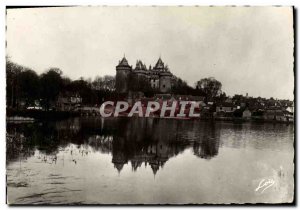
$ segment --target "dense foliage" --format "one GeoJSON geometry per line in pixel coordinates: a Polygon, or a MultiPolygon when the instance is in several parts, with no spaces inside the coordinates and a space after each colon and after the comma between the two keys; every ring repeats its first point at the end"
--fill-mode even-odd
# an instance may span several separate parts
{"type": "Polygon", "coordinates": [[[82,97],[82,102],[85,104],[92,105],[99,104],[103,101],[105,97],[110,97],[115,94],[115,77],[112,76],[96,77],[94,81],[88,80],[81,78],[73,81],[69,78],[63,75],[63,72],[57,68],[50,68],[40,75],[39,75],[33,70],[14,63],[7,59],[6,66],[6,76],[7,86],[6,88],[7,92],[6,96],[7,102],[7,107],[14,108],[19,108],[22,106],[34,106],[35,101],[39,101],[43,108],[48,109],[54,105],[57,98],[60,93],[69,92],[76,94],[82,97]]]}
{"type": "MultiPolygon", "coordinates": [[[[36,101],[39,101],[40,105],[47,110],[54,106],[59,94],[67,92],[78,95],[82,98],[82,103],[86,105],[95,105],[100,104],[105,100],[119,97],[115,90],[116,81],[115,76],[106,75],[102,77],[98,76],[93,80],[89,79],[80,78],[77,80],[72,80],[64,75],[62,71],[58,68],[50,68],[40,75],[37,74],[34,70],[17,64],[11,61],[7,58],[6,66],[7,92],[6,96],[7,100],[7,107],[16,108],[34,106],[36,101]]],[[[221,83],[213,78],[208,78],[202,79],[196,83],[195,87],[191,87],[186,82],[179,78],[173,78],[171,94],[182,95],[204,96],[206,100],[220,95],[222,86],[221,83]]],[[[144,81],[138,78],[132,77],[129,82],[131,91],[136,92],[141,91],[148,97],[152,97],[159,90],[152,89],[148,81],[144,81]]]]}

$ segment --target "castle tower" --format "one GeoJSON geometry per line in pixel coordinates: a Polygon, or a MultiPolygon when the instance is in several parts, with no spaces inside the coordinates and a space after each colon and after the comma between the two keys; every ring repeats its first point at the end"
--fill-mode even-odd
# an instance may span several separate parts
{"type": "Polygon", "coordinates": [[[159,58],[154,68],[153,67],[154,71],[155,71],[159,73],[159,88],[160,92],[165,93],[169,93],[171,90],[171,83],[172,75],[170,71],[169,70],[167,64],[166,67],[160,57],[159,58]]]}
{"type": "Polygon", "coordinates": [[[141,60],[138,60],[136,64],[136,66],[134,70],[133,69],[133,73],[135,73],[138,79],[148,78],[146,77],[148,77],[148,73],[147,68],[145,64],[143,64],[141,60]]]}
{"type": "Polygon", "coordinates": [[[123,58],[116,67],[116,89],[117,93],[127,93],[129,89],[128,84],[129,77],[131,73],[132,69],[131,65],[130,67],[127,60],[124,55],[124,57],[123,58]]]}

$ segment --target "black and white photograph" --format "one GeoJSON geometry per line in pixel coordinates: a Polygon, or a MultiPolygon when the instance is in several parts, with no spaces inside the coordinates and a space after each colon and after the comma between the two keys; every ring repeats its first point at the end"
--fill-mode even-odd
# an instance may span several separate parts
{"type": "Polygon", "coordinates": [[[5,117],[6,177],[6,205],[33,205],[186,205],[295,204],[296,170],[295,124],[296,118],[295,79],[295,6],[147,6],[124,6],[31,6],[25,7],[9,6],[5,8],[5,71],[5,117]]]}

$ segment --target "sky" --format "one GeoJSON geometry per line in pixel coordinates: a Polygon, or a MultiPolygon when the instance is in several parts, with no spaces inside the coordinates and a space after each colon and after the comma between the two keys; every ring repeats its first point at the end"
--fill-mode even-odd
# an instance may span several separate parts
{"type": "Polygon", "coordinates": [[[59,67],[64,74],[72,79],[77,79],[81,77],[93,79],[97,76],[116,75],[115,67],[125,54],[129,64],[134,67],[138,59],[142,60],[147,66],[154,65],[160,56],[173,74],[183,79],[193,86],[197,80],[208,77],[214,77],[222,83],[222,89],[228,95],[241,94],[250,96],[293,100],[294,81],[293,64],[294,60],[293,55],[294,42],[293,25],[293,12],[291,7],[143,7],[139,6],[125,7],[71,7],[8,9],[6,19],[7,29],[6,34],[7,48],[6,53],[12,61],[33,69],[40,74],[52,67],[59,67]]]}

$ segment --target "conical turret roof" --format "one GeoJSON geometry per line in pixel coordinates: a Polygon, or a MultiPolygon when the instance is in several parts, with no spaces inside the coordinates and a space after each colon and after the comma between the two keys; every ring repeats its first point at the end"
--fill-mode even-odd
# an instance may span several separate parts
{"type": "Polygon", "coordinates": [[[164,63],[161,59],[160,56],[154,68],[157,69],[163,69],[164,67],[164,63]]]}
{"type": "Polygon", "coordinates": [[[120,62],[119,60],[119,65],[117,66],[129,66],[127,59],[126,60],[125,55],[120,62]]]}

